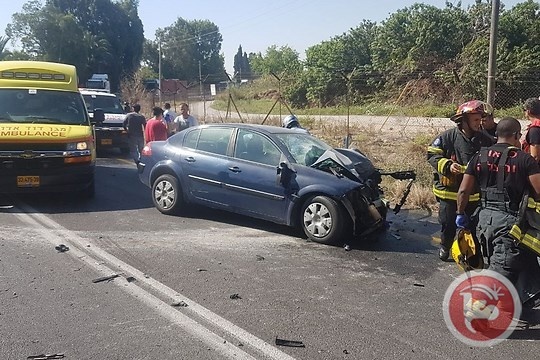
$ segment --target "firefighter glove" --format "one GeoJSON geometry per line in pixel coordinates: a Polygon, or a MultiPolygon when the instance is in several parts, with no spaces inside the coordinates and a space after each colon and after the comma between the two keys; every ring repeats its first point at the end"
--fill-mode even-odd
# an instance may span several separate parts
{"type": "Polygon", "coordinates": [[[467,228],[467,227],[469,223],[469,219],[467,215],[465,214],[458,214],[456,217],[455,223],[458,228],[467,228]]]}

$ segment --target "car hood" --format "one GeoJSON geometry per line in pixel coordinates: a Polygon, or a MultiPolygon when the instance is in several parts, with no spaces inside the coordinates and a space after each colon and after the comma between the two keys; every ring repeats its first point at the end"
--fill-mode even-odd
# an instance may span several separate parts
{"type": "Polygon", "coordinates": [[[330,150],[326,150],[311,166],[311,167],[328,172],[330,172],[339,177],[340,176],[349,178],[353,180],[362,182],[371,177],[377,170],[368,158],[358,150],[344,149],[334,149],[330,150]]]}

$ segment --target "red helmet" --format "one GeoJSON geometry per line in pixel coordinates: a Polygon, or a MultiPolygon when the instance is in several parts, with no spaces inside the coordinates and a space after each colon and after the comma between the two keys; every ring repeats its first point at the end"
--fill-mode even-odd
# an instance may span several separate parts
{"type": "Polygon", "coordinates": [[[460,122],[465,114],[481,114],[483,117],[488,116],[493,114],[493,110],[492,106],[482,101],[478,100],[471,100],[460,105],[457,110],[456,114],[451,117],[451,120],[457,123],[460,122]]]}

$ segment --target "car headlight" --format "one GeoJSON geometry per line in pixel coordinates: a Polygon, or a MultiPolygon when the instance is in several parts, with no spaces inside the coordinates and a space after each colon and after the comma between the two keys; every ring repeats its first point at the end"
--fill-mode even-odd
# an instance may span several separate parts
{"type": "Polygon", "coordinates": [[[72,151],[78,150],[80,151],[89,149],[88,143],[86,142],[75,142],[73,143],[68,143],[67,145],[67,149],[65,150],[72,151]]]}

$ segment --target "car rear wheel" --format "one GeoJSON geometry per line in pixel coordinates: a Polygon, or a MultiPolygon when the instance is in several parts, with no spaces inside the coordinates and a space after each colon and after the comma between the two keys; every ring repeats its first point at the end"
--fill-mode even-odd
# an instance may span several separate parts
{"type": "Polygon", "coordinates": [[[313,241],[325,244],[334,244],[338,242],[342,235],[346,224],[346,220],[343,214],[342,209],[337,202],[330,198],[325,196],[314,196],[307,200],[302,208],[302,227],[306,235],[313,241]]]}
{"type": "Polygon", "coordinates": [[[161,213],[169,215],[178,213],[182,204],[182,196],[180,187],[177,178],[169,174],[165,174],[158,177],[154,182],[152,188],[152,199],[155,206],[161,213]]]}

